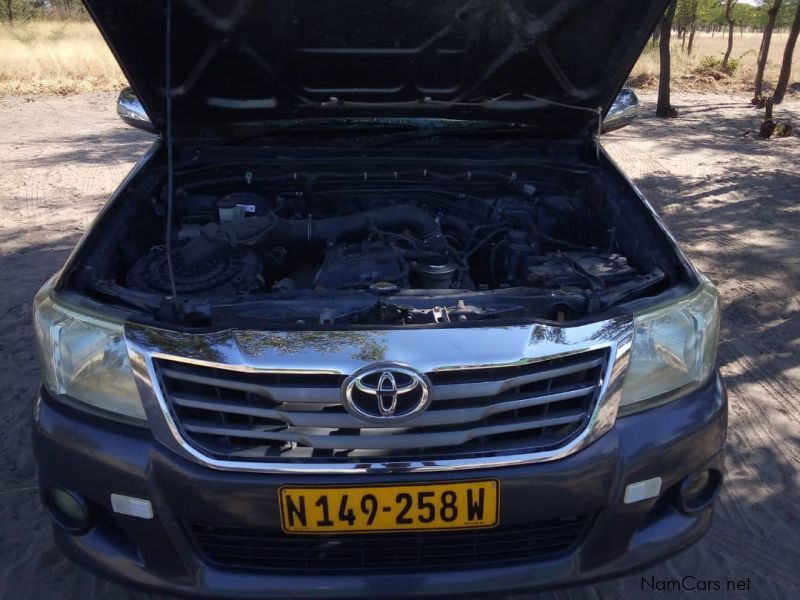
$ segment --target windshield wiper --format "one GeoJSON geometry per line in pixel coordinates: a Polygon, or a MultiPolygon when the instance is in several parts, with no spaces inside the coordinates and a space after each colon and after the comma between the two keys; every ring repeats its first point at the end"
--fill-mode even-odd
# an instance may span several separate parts
{"type": "Polygon", "coordinates": [[[447,127],[394,135],[373,144],[372,147],[379,147],[417,141],[423,141],[431,139],[446,137],[465,137],[477,135],[529,135],[535,128],[515,123],[482,123],[482,124],[447,127]]]}
{"type": "Polygon", "coordinates": [[[362,134],[367,133],[374,134],[419,131],[419,126],[404,120],[391,121],[344,119],[318,119],[293,121],[265,129],[261,129],[238,136],[222,140],[217,145],[224,146],[266,139],[271,137],[289,134],[300,133],[330,136],[338,136],[350,134],[362,134]]]}

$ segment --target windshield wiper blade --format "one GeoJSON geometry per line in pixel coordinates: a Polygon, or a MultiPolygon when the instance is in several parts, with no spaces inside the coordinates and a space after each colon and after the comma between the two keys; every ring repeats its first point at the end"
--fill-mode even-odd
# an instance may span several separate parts
{"type": "Polygon", "coordinates": [[[222,146],[231,145],[264,139],[268,139],[273,136],[297,133],[307,133],[320,134],[328,136],[333,135],[355,134],[368,132],[377,134],[382,133],[416,131],[420,128],[412,123],[405,122],[341,119],[322,119],[294,121],[266,129],[261,129],[235,137],[223,140],[216,145],[222,146]]]}
{"type": "Polygon", "coordinates": [[[493,123],[468,126],[460,126],[436,129],[432,129],[404,134],[395,135],[370,145],[374,147],[379,147],[445,137],[455,137],[472,136],[477,134],[510,135],[530,134],[534,128],[514,123],[493,123]]]}

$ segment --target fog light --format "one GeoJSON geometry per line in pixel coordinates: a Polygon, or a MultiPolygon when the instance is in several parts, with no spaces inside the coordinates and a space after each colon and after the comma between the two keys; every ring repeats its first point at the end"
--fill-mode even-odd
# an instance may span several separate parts
{"type": "Polygon", "coordinates": [[[685,513],[691,513],[700,511],[708,507],[713,501],[719,488],[721,481],[721,475],[719,471],[713,470],[705,470],[693,474],[686,477],[682,483],[679,490],[678,497],[679,506],[685,513]]]}
{"type": "Polygon", "coordinates": [[[51,515],[58,525],[67,530],[73,532],[80,532],[88,528],[90,521],[90,512],[85,500],[80,495],[75,492],[59,488],[51,488],[45,492],[45,499],[51,515]]]}

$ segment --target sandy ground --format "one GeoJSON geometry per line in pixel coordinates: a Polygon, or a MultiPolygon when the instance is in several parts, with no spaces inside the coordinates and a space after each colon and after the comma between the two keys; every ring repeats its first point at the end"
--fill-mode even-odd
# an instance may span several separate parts
{"type": "MultiPolygon", "coordinates": [[[[644,571],[643,576],[669,581],[687,576],[716,581],[749,580],[749,591],[738,593],[644,591],[639,574],[599,585],[541,595],[553,599],[683,597],[800,598],[800,551],[797,542],[800,524],[800,140],[799,136],[766,142],[753,138],[759,122],[746,97],[680,95],[675,98],[682,117],[668,122],[652,117],[652,97],[639,123],[606,136],[605,145],[655,205],[692,259],[719,285],[725,305],[720,362],[730,390],[731,405],[727,479],[712,531],[697,545],[667,563],[644,571]]],[[[64,98],[0,98],[0,353],[5,367],[0,371],[2,435],[0,439],[0,595],[4,598],[151,598],[95,578],[65,561],[51,543],[48,524],[35,491],[35,469],[30,449],[29,416],[39,377],[33,357],[30,302],[36,290],[59,266],[105,200],[149,143],[149,136],[125,127],[113,113],[114,95],[96,94],[64,98]]],[[[779,109],[800,127],[800,102],[779,109]]]]}

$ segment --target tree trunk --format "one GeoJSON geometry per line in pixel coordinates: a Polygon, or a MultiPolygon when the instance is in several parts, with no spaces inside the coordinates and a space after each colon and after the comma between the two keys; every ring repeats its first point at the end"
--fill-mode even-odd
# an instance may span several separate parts
{"type": "Polygon", "coordinates": [[[728,40],[727,49],[723,59],[722,66],[722,70],[727,70],[729,62],[733,47],[733,36],[735,23],[732,20],[729,24],[728,35],[728,40]]]}
{"type": "Polygon", "coordinates": [[[12,3],[12,0],[6,0],[6,9],[7,17],[9,24],[9,25],[13,26],[14,18],[12,3]]]}
{"type": "Polygon", "coordinates": [[[677,115],[677,111],[671,106],[670,89],[671,64],[670,43],[671,31],[676,9],[677,0],[670,0],[668,7],[661,21],[660,28],[660,71],[659,88],[656,112],[657,117],[673,117],[677,115]]]}
{"type": "Polygon", "coordinates": [[[659,44],[660,37],[661,31],[660,27],[656,27],[656,28],[653,33],[650,41],[653,48],[657,47],[659,44]]]}
{"type": "Polygon", "coordinates": [[[773,134],[776,128],[776,124],[773,119],[773,100],[771,97],[766,99],[765,107],[766,109],[764,119],[760,127],[759,136],[763,139],[769,139],[773,134]]]}
{"type": "Polygon", "coordinates": [[[768,10],[768,20],[764,30],[761,47],[757,61],[757,70],[754,85],[754,95],[752,101],[753,104],[760,104],[763,87],[763,79],[766,66],[773,33],[777,17],[783,0],[774,0],[772,7],[768,10]]]}
{"type": "Polygon", "coordinates": [[[726,5],[725,18],[728,24],[728,40],[727,49],[722,62],[722,70],[727,72],[728,68],[729,62],[733,47],[733,39],[735,23],[732,14],[732,10],[736,0],[727,0],[726,5]]]}
{"type": "Polygon", "coordinates": [[[689,34],[688,45],[686,49],[687,56],[691,56],[697,24],[698,8],[698,0],[694,0],[691,5],[691,14],[689,26],[689,34]]]}
{"type": "Polygon", "coordinates": [[[775,104],[779,104],[783,101],[788,85],[791,74],[792,62],[795,47],[800,29],[800,4],[798,4],[794,19],[788,37],[780,73],[773,97],[775,104]]]}

